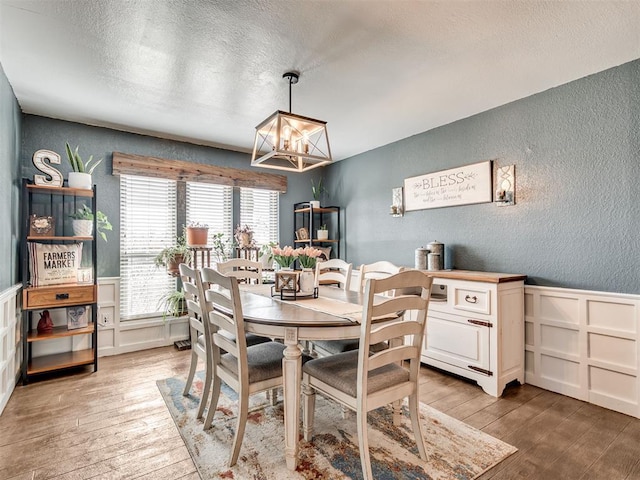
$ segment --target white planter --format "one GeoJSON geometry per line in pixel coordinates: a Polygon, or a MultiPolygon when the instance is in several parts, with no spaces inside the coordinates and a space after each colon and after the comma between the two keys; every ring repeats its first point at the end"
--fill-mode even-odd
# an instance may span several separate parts
{"type": "Polygon", "coordinates": [[[317,239],[320,240],[328,240],[328,230],[317,230],[317,239]]]}
{"type": "Polygon", "coordinates": [[[262,265],[262,268],[271,270],[273,267],[273,259],[270,260],[268,254],[264,254],[260,256],[259,260],[262,265]]]}
{"type": "Polygon", "coordinates": [[[320,208],[320,201],[319,201],[314,200],[309,202],[311,206],[311,207],[315,209],[320,208]]]}
{"type": "Polygon", "coordinates": [[[315,286],[315,269],[307,268],[303,268],[299,275],[299,284],[300,294],[312,294],[315,286]]]}
{"type": "Polygon", "coordinates": [[[93,230],[93,221],[91,220],[74,219],[72,222],[72,228],[75,236],[84,237],[91,237],[93,230]]]}
{"type": "Polygon", "coordinates": [[[70,188],[83,189],[92,189],[92,179],[91,174],[78,172],[70,172],[68,175],[68,185],[70,188]]]}

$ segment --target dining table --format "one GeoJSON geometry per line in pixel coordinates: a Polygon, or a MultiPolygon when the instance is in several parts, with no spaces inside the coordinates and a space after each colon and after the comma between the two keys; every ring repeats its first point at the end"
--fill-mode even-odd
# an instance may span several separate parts
{"type": "Polygon", "coordinates": [[[302,370],[302,352],[301,343],[322,340],[354,339],[360,337],[360,326],[364,297],[363,293],[326,286],[319,286],[317,298],[309,297],[299,297],[295,300],[282,300],[277,293],[272,296],[272,287],[268,285],[239,285],[246,332],[283,340],[286,347],[283,354],[283,385],[285,456],[288,469],[295,470],[297,465],[300,422],[300,401],[302,370]]]}

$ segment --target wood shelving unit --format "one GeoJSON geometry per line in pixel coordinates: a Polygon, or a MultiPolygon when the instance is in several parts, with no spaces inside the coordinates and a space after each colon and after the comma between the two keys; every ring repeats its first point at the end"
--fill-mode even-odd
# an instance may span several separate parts
{"type": "MultiPolygon", "coordinates": [[[[25,178],[23,184],[23,230],[21,246],[22,258],[23,300],[22,339],[23,359],[21,376],[23,384],[27,384],[33,375],[86,365],[93,365],[97,371],[97,305],[96,238],[91,236],[72,236],[69,215],[83,204],[88,204],[93,212],[97,212],[96,205],[95,185],[92,190],[35,185],[25,178]],[[93,279],[92,283],[78,283],[38,286],[32,286],[29,269],[29,255],[28,242],[36,242],[44,244],[63,244],[71,242],[82,243],[83,259],[88,255],[93,279]],[[66,324],[54,326],[53,331],[46,333],[37,333],[37,313],[46,310],[66,309],[74,306],[84,306],[90,309],[91,314],[88,326],[70,330],[66,324]],[[32,214],[53,217],[55,225],[54,235],[30,235],[30,218],[32,214]],[[53,349],[45,348],[46,351],[57,351],[51,354],[34,355],[34,349],[45,342],[58,340],[53,349]],[[77,338],[82,336],[89,337],[88,348],[75,349],[73,338],[77,338]],[[67,339],[67,343],[60,343],[63,339],[67,339]],[[67,344],[68,351],[59,351],[64,349],[67,344]]],[[[94,215],[93,231],[96,232],[96,220],[94,215]]]]}
{"type": "Polygon", "coordinates": [[[301,246],[309,245],[316,246],[332,246],[331,258],[340,258],[340,207],[333,206],[313,208],[309,202],[302,202],[294,204],[294,244],[301,246]],[[321,240],[317,238],[317,228],[325,223],[328,227],[329,233],[329,238],[321,240]],[[309,239],[300,239],[296,238],[295,232],[302,227],[306,228],[309,235],[309,239]]]}

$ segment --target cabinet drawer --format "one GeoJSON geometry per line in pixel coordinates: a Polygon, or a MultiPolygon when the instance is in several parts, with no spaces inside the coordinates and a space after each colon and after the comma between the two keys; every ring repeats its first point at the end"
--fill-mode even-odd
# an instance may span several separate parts
{"type": "Polygon", "coordinates": [[[50,287],[34,287],[23,289],[23,308],[27,309],[44,308],[53,308],[71,305],[94,303],[96,298],[95,285],[84,285],[80,286],[76,285],[59,285],[50,287]]]}
{"type": "Polygon", "coordinates": [[[454,286],[453,309],[474,312],[490,315],[491,314],[490,301],[490,290],[480,288],[460,287],[454,286]]]}

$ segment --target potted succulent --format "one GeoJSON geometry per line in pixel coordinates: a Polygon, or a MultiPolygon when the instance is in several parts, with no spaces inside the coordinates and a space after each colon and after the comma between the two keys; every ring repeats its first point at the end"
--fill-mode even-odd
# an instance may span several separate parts
{"type": "Polygon", "coordinates": [[[208,232],[209,228],[207,224],[192,221],[187,224],[186,230],[186,242],[188,246],[199,247],[206,246],[208,242],[208,232]]]}
{"type": "Polygon", "coordinates": [[[314,200],[309,202],[312,208],[320,208],[320,201],[322,196],[326,191],[323,185],[322,177],[316,185],[313,179],[311,179],[311,186],[313,198],[314,200]]]}
{"type": "MultiPolygon", "coordinates": [[[[93,232],[93,227],[94,215],[90,207],[85,204],[82,207],[78,208],[76,212],[68,216],[72,219],[72,225],[74,236],[87,237],[91,236],[93,232]]],[[[107,237],[105,231],[112,231],[113,228],[106,215],[102,211],[97,211],[96,222],[97,232],[106,243],[107,237]]]]}
{"type": "Polygon", "coordinates": [[[183,289],[169,293],[162,297],[158,305],[158,309],[163,311],[163,321],[168,317],[172,317],[177,318],[186,315],[187,311],[185,295],[183,289]]]}
{"type": "Polygon", "coordinates": [[[185,235],[183,234],[178,237],[174,245],[166,247],[159,252],[153,261],[158,268],[163,266],[167,268],[167,273],[173,276],[179,276],[179,263],[190,263],[192,258],[192,253],[187,244],[186,243],[185,235]]]}
{"type": "Polygon", "coordinates": [[[92,154],[85,163],[78,152],[80,146],[76,146],[75,150],[72,150],[68,142],[66,142],[65,145],[67,155],[72,171],[68,176],[68,186],[72,188],[85,189],[91,189],[93,184],[91,176],[96,167],[102,162],[102,158],[98,160],[94,161],[92,154]]]}
{"type": "Polygon", "coordinates": [[[317,231],[317,236],[318,240],[322,241],[324,240],[328,240],[328,229],[326,224],[322,224],[317,231]]]}

